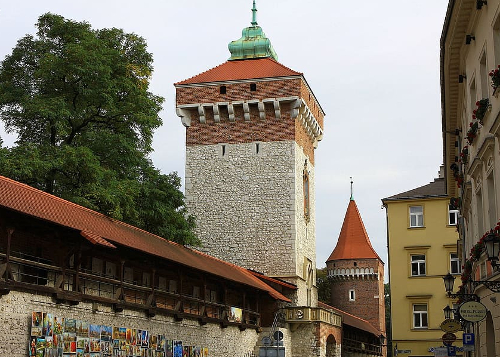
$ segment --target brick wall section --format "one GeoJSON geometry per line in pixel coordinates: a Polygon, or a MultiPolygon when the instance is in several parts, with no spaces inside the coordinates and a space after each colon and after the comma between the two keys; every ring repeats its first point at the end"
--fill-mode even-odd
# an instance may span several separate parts
{"type": "MultiPolygon", "coordinates": [[[[205,110],[206,123],[199,123],[199,115],[196,109],[189,110],[191,119],[191,125],[186,131],[186,145],[207,145],[219,143],[244,143],[256,141],[264,142],[294,140],[302,147],[312,163],[314,163],[314,144],[300,122],[291,118],[291,109],[289,104],[281,104],[281,119],[276,119],[272,103],[265,103],[266,120],[260,120],[257,104],[250,104],[250,121],[245,121],[242,106],[234,106],[235,121],[230,122],[227,109],[220,108],[220,122],[215,122],[212,108],[208,106],[205,110]]],[[[244,82],[183,86],[176,87],[176,105],[188,104],[245,101],[256,99],[262,99],[298,96],[303,99],[317,120],[321,127],[323,127],[323,114],[313,95],[301,77],[291,79],[256,81],[257,91],[250,91],[250,82],[244,82]],[[219,89],[222,84],[226,85],[226,94],[221,94],[219,89]]]]}
{"type": "Polygon", "coordinates": [[[378,259],[360,259],[358,260],[343,260],[331,261],[327,263],[328,270],[337,268],[340,269],[373,268],[376,275],[375,277],[351,276],[346,275],[343,279],[338,277],[334,278],[331,285],[331,298],[330,305],[339,309],[368,321],[376,328],[385,333],[385,314],[384,291],[383,279],[384,275],[384,266],[378,259]],[[355,290],[355,301],[349,301],[349,290],[355,290]],[[354,262],[358,264],[354,268],[354,262]]]}

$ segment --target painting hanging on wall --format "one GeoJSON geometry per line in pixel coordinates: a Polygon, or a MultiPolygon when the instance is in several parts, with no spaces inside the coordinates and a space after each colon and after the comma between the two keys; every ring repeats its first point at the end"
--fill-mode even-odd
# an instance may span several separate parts
{"type": "Polygon", "coordinates": [[[116,326],[101,325],[82,320],[62,317],[49,313],[34,311],[31,315],[30,339],[28,349],[30,357],[208,357],[208,347],[182,345],[183,341],[170,339],[164,334],[154,334],[147,330],[116,326]]]}

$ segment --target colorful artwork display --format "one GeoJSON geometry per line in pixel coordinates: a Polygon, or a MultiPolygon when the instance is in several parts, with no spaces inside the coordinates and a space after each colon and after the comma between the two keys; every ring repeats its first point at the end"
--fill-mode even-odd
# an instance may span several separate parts
{"type": "Polygon", "coordinates": [[[80,320],[61,317],[45,312],[32,312],[31,334],[29,345],[29,356],[40,357],[185,357],[208,357],[208,348],[204,347],[183,345],[182,341],[178,340],[168,339],[166,335],[151,334],[148,330],[143,330],[112,326],[99,325],[80,320]]]}

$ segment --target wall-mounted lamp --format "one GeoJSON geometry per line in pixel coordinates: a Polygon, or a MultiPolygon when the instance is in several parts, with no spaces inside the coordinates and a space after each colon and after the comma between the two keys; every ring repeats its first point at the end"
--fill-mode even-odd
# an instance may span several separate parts
{"type": "Polygon", "coordinates": [[[459,75],[458,77],[458,81],[459,83],[463,83],[465,81],[463,80],[467,78],[466,75],[459,75]]]}
{"type": "Polygon", "coordinates": [[[487,1],[485,0],[477,0],[476,3],[476,8],[477,10],[481,10],[483,5],[487,5],[487,1]]]}
{"type": "Polygon", "coordinates": [[[484,239],[484,244],[487,256],[487,259],[491,262],[492,268],[496,270],[500,270],[500,265],[498,265],[500,249],[500,238],[494,231],[490,231],[490,232],[484,239]]]}
{"type": "Polygon", "coordinates": [[[468,294],[462,293],[452,294],[455,277],[449,273],[447,275],[443,277],[444,284],[445,286],[445,290],[449,298],[458,298],[463,301],[480,301],[479,297],[475,294],[468,294]]]}
{"type": "Polygon", "coordinates": [[[466,42],[465,40],[466,45],[470,45],[471,41],[471,40],[475,40],[475,36],[473,35],[466,35],[466,42]]]}

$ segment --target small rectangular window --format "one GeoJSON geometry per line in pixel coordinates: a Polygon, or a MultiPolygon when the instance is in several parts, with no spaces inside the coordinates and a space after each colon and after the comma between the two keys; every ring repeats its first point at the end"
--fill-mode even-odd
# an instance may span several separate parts
{"type": "Polygon", "coordinates": [[[411,275],[414,276],[421,276],[426,275],[426,259],[425,255],[412,255],[411,258],[411,275]]]}
{"type": "Polygon", "coordinates": [[[423,207],[421,206],[410,206],[409,210],[410,212],[410,227],[423,227],[424,223],[423,222],[423,207]]]}
{"type": "Polygon", "coordinates": [[[457,254],[455,253],[450,253],[450,270],[451,274],[461,274],[461,269],[460,260],[457,254]]]}
{"type": "Polygon", "coordinates": [[[251,83],[250,86],[250,91],[256,91],[256,83],[251,83]]]}
{"type": "Polygon", "coordinates": [[[428,327],[427,314],[427,305],[425,304],[417,304],[413,305],[413,328],[426,328],[428,327]]]}
{"type": "Polygon", "coordinates": [[[349,301],[355,301],[355,290],[349,290],[349,301]]]}
{"type": "Polygon", "coordinates": [[[449,220],[448,224],[454,226],[458,224],[458,215],[459,211],[457,210],[449,210],[449,220]]]}
{"type": "Polygon", "coordinates": [[[226,86],[220,86],[220,94],[226,94],[226,86]]]}

